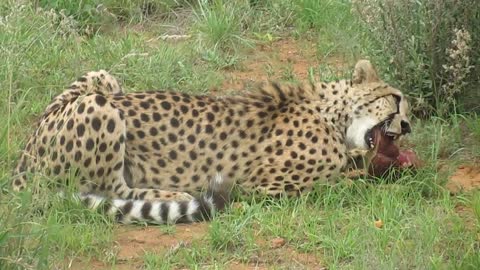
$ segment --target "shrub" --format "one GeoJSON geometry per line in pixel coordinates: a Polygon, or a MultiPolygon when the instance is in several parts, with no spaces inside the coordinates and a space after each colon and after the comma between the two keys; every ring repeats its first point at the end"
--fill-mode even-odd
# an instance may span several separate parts
{"type": "Polygon", "coordinates": [[[455,0],[427,0],[423,1],[401,0],[353,0],[354,11],[367,28],[367,34],[373,45],[371,53],[379,57],[387,73],[392,75],[402,89],[413,97],[414,112],[423,116],[435,114],[443,115],[457,108],[466,109],[476,109],[472,105],[478,106],[475,102],[471,102],[472,98],[479,99],[480,95],[477,90],[480,86],[479,79],[480,50],[472,49],[480,47],[480,1],[476,0],[459,1],[455,0]]]}

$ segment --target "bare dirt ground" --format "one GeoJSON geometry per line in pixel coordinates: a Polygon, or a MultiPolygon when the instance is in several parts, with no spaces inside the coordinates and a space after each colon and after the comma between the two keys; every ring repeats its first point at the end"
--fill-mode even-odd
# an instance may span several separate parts
{"type": "Polygon", "coordinates": [[[160,254],[190,245],[192,241],[193,241],[203,238],[208,228],[208,223],[196,223],[198,224],[184,225],[177,225],[174,232],[170,233],[161,230],[157,227],[141,227],[139,228],[134,226],[124,227],[120,227],[115,231],[116,245],[118,250],[117,257],[118,261],[128,262],[142,257],[146,251],[160,254]]]}
{"type": "Polygon", "coordinates": [[[480,188],[480,167],[473,165],[463,165],[458,167],[457,171],[450,177],[449,181],[446,186],[452,193],[457,193],[461,191],[469,191],[476,188],[480,188]]]}
{"type": "MultiPolygon", "coordinates": [[[[316,47],[314,43],[307,43],[288,38],[290,39],[282,39],[266,44],[260,45],[251,51],[248,58],[241,63],[239,69],[225,71],[225,80],[222,86],[222,90],[240,90],[253,83],[270,79],[276,79],[287,78],[291,76],[298,80],[306,80],[309,76],[309,69],[318,66],[319,62],[316,56],[316,47]]],[[[344,68],[349,65],[340,58],[331,57],[324,64],[340,69],[344,68]]]]}
{"type": "MultiPolygon", "coordinates": [[[[480,167],[477,165],[460,165],[457,169],[449,178],[449,180],[446,185],[446,187],[452,194],[456,194],[460,192],[467,192],[476,189],[480,188],[480,167]]],[[[457,204],[455,207],[455,211],[465,222],[467,228],[475,228],[476,224],[474,210],[470,207],[463,204],[457,204]]],[[[480,234],[479,237],[480,240],[480,234]]]]}
{"type": "MultiPolygon", "coordinates": [[[[143,257],[146,252],[157,254],[160,256],[164,256],[183,248],[189,247],[193,241],[205,241],[209,227],[209,223],[199,223],[187,225],[176,225],[174,232],[171,233],[163,231],[158,227],[118,226],[115,230],[115,243],[112,247],[111,251],[117,254],[114,268],[113,266],[95,259],[82,261],[76,260],[66,263],[68,269],[88,269],[92,270],[115,269],[143,269],[143,257]]],[[[236,261],[229,262],[225,269],[240,270],[260,270],[269,269],[269,266],[276,265],[282,265],[290,269],[322,269],[322,264],[317,257],[312,254],[298,252],[294,249],[282,238],[274,238],[267,241],[260,238],[256,242],[259,247],[259,251],[249,258],[247,263],[236,261]]]]}
{"type": "MultiPolygon", "coordinates": [[[[174,232],[162,231],[159,227],[123,226],[119,225],[115,230],[114,234],[115,240],[111,251],[116,253],[116,258],[115,269],[141,269],[143,265],[143,255],[147,252],[163,255],[183,247],[189,246],[192,241],[201,239],[205,236],[208,229],[208,223],[198,223],[187,225],[176,225],[174,232]]],[[[88,262],[78,261],[74,261],[70,269],[110,269],[110,266],[100,261],[93,260],[88,262]]]]}

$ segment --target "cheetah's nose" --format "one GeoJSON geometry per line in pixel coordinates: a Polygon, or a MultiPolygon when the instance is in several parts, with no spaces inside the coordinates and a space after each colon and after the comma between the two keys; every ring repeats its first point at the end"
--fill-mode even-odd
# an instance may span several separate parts
{"type": "Polygon", "coordinates": [[[401,131],[402,135],[404,135],[408,133],[411,133],[411,128],[410,124],[406,121],[402,120],[401,123],[401,131]]]}

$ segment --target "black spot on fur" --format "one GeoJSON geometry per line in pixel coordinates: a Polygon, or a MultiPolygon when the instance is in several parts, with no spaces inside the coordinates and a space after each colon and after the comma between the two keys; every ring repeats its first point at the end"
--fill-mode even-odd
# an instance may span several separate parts
{"type": "Polygon", "coordinates": [[[101,127],[101,121],[98,117],[94,117],[92,120],[92,127],[95,131],[99,131],[101,127]]]}
{"type": "Polygon", "coordinates": [[[100,95],[96,95],[95,99],[95,103],[96,102],[98,106],[102,107],[106,104],[107,100],[104,96],[100,95]]]}
{"type": "Polygon", "coordinates": [[[161,104],[162,108],[166,110],[170,110],[171,109],[171,105],[170,103],[166,101],[162,101],[161,104]]]}

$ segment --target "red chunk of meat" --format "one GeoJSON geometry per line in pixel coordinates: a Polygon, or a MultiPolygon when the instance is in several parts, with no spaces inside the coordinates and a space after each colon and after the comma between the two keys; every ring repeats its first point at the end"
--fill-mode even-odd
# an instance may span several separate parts
{"type": "Polygon", "coordinates": [[[394,169],[399,169],[413,167],[411,168],[416,168],[420,166],[420,161],[414,151],[410,149],[406,150],[401,150],[396,146],[392,137],[388,136],[383,132],[382,133],[381,128],[376,128],[372,131],[374,138],[374,142],[377,148],[377,154],[373,158],[370,165],[369,170],[369,174],[373,176],[380,177],[386,174],[389,170],[394,169]]]}
{"type": "Polygon", "coordinates": [[[397,158],[397,162],[398,162],[400,167],[408,167],[412,166],[416,167],[420,166],[420,161],[414,151],[410,149],[406,149],[408,150],[402,150],[397,158]]]}

